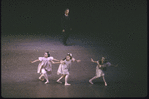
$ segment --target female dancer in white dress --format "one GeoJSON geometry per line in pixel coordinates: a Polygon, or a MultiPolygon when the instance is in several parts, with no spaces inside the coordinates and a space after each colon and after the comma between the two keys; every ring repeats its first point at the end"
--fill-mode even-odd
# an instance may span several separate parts
{"type": "Polygon", "coordinates": [[[104,77],[104,72],[102,71],[106,69],[106,67],[112,66],[116,67],[119,65],[115,65],[117,66],[111,64],[110,62],[106,62],[104,57],[102,57],[102,59],[98,61],[94,61],[91,57],[91,62],[97,63],[96,70],[96,76],[95,76],[88,81],[92,84],[93,84],[92,80],[96,79],[102,76],[103,78],[103,80],[105,84],[106,87],[107,85],[107,84],[104,77]]]}
{"type": "Polygon", "coordinates": [[[57,72],[58,76],[59,74],[63,75],[57,80],[58,83],[62,83],[60,80],[65,77],[65,85],[72,85],[67,82],[69,74],[71,63],[75,61],[78,62],[82,61],[80,60],[74,60],[76,59],[72,58],[72,54],[70,53],[71,54],[68,53],[65,59],[61,60],[61,64],[60,64],[58,69],[57,72]]]}
{"type": "MultiPolygon", "coordinates": [[[[45,80],[41,78],[44,77],[46,80],[45,84],[49,83],[48,76],[51,75],[52,71],[52,63],[56,64],[57,63],[52,61],[54,60],[55,61],[60,61],[56,59],[55,60],[52,56],[51,58],[49,52],[45,52],[44,57],[40,57],[36,60],[35,61],[31,61],[31,63],[34,63],[38,61],[41,61],[38,66],[37,71],[37,73],[40,73],[42,75],[39,77],[39,81],[40,80],[44,81],[45,80]]],[[[59,63],[61,62],[56,62],[59,63]]]]}

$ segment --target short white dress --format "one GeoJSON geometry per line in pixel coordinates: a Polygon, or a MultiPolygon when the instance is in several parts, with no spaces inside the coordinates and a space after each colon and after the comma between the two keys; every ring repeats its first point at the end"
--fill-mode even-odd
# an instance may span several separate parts
{"type": "Polygon", "coordinates": [[[99,77],[104,76],[104,73],[102,69],[103,67],[107,67],[111,66],[111,63],[110,62],[104,63],[106,64],[101,65],[101,67],[98,66],[100,65],[98,61],[97,60],[96,72],[96,76],[99,77]]]}
{"type": "Polygon", "coordinates": [[[72,60],[66,61],[66,59],[65,59],[63,64],[60,64],[57,71],[57,75],[59,75],[62,74],[60,75],[64,74],[69,75],[69,73],[71,66],[72,62],[76,60],[74,58],[70,59],[72,60]]]}
{"type": "Polygon", "coordinates": [[[48,58],[42,57],[37,58],[41,61],[38,66],[37,70],[37,74],[38,73],[42,74],[43,72],[43,74],[46,73],[50,75],[52,72],[52,65],[51,61],[53,60],[53,57],[46,57],[48,58]]]}

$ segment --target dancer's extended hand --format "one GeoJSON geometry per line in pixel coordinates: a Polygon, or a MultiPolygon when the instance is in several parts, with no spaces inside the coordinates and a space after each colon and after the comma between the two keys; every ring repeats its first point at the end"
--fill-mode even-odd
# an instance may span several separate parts
{"type": "Polygon", "coordinates": [[[29,61],[32,63],[33,63],[33,61],[29,61]]]}
{"type": "Polygon", "coordinates": [[[94,61],[91,57],[91,61],[94,62],[94,61]]]}
{"type": "Polygon", "coordinates": [[[63,64],[65,62],[62,60],[61,59],[60,64],[63,64]]]}
{"type": "Polygon", "coordinates": [[[81,60],[76,60],[76,62],[81,62],[81,60]]]}
{"type": "Polygon", "coordinates": [[[29,62],[34,63],[41,60],[38,59],[37,60],[31,61],[29,62]]]}

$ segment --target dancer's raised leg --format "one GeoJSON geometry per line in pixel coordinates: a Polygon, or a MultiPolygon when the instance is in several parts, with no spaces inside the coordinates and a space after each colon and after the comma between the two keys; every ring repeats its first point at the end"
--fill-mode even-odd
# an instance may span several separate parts
{"type": "Polygon", "coordinates": [[[95,76],[89,80],[89,83],[93,84],[92,80],[96,79],[97,78],[99,77],[95,76]]]}
{"type": "Polygon", "coordinates": [[[58,83],[62,83],[60,80],[64,77],[66,76],[64,75],[62,75],[57,81],[58,83]]]}

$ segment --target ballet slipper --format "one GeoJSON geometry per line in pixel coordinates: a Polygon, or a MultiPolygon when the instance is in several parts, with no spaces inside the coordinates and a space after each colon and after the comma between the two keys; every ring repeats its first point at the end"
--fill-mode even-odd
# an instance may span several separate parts
{"type": "Polygon", "coordinates": [[[65,82],[65,86],[70,85],[72,84],[66,83],[65,82]]]}
{"type": "Polygon", "coordinates": [[[90,84],[94,84],[93,83],[90,79],[89,82],[90,84]]]}
{"type": "Polygon", "coordinates": [[[66,75],[65,78],[65,85],[72,85],[68,83],[67,84],[68,76],[69,75],[66,75]]]}
{"type": "Polygon", "coordinates": [[[58,81],[56,82],[61,84],[62,82],[58,80],[56,80],[58,81]]]}
{"type": "Polygon", "coordinates": [[[41,80],[43,79],[39,77],[39,80],[41,80]]]}
{"type": "Polygon", "coordinates": [[[49,82],[50,81],[46,81],[45,84],[48,84],[49,82]]]}

